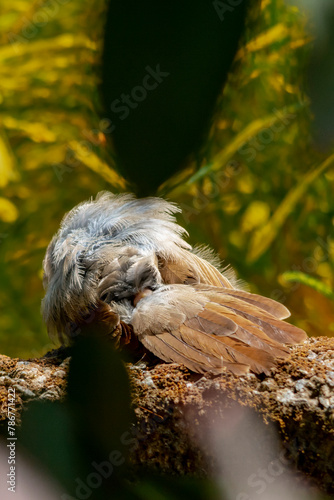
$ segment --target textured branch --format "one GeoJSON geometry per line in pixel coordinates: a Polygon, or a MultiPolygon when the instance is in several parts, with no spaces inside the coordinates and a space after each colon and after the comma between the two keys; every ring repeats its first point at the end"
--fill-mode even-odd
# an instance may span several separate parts
{"type": "MultiPolygon", "coordinates": [[[[245,407],[252,408],[266,422],[274,422],[292,464],[312,478],[324,491],[333,492],[334,454],[334,339],[322,337],[309,339],[305,344],[294,347],[290,358],[280,362],[270,377],[257,377],[253,374],[237,377],[227,373],[215,378],[207,378],[191,373],[185,368],[172,364],[160,364],[150,369],[136,365],[128,365],[132,388],[132,395],[137,423],[132,435],[134,444],[129,452],[133,464],[144,463],[150,468],[170,473],[185,474],[199,473],[203,475],[214,471],[216,458],[210,447],[205,445],[199,436],[207,427],[216,425],[236,402],[245,407]]],[[[0,388],[1,404],[0,419],[5,423],[7,416],[8,387],[15,387],[17,420],[27,402],[36,399],[57,401],[65,396],[69,358],[56,356],[26,361],[0,356],[0,388]]]]}

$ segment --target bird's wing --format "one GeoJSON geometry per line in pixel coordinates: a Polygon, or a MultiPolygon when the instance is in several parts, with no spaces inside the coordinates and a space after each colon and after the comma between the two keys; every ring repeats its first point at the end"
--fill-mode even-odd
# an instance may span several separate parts
{"type": "Polygon", "coordinates": [[[146,348],[165,361],[182,363],[192,370],[201,373],[209,372],[217,374],[227,369],[238,374],[244,373],[250,370],[256,373],[268,373],[275,364],[276,357],[286,357],[290,351],[283,343],[297,343],[306,338],[306,334],[300,329],[278,319],[268,311],[270,299],[264,302],[265,309],[250,302],[251,298],[256,303],[260,302],[257,297],[246,293],[237,298],[219,287],[172,285],[155,292],[141,300],[134,310],[131,322],[135,333],[146,348]]]}
{"type": "MultiPolygon", "coordinates": [[[[245,302],[251,306],[254,306],[265,311],[273,316],[278,319],[286,319],[291,315],[289,310],[282,304],[272,299],[259,295],[242,290],[231,288],[233,289],[223,288],[218,290],[217,287],[206,286],[201,284],[198,284],[194,287],[200,291],[206,291],[210,293],[218,294],[222,294],[225,296],[225,300],[229,300],[229,297],[234,298],[240,301],[245,302]]],[[[245,308],[247,306],[244,304],[245,308]]]]}

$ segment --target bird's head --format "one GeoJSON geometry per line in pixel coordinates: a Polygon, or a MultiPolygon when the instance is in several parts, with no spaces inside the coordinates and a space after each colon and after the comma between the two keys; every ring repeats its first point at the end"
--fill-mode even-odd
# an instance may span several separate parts
{"type": "Polygon", "coordinates": [[[129,316],[129,308],[133,308],[141,297],[157,287],[161,282],[157,255],[172,255],[176,248],[191,248],[181,237],[185,230],[176,224],[172,214],[180,210],[163,199],[156,198],[136,199],[130,194],[116,195],[109,193],[100,193],[96,199],[85,202],[72,209],[64,218],[60,228],[48,247],[43,264],[46,293],[42,303],[42,311],[50,336],[58,338],[63,342],[76,331],[76,325],[98,307],[101,300],[116,307],[117,311],[121,318],[129,316]]]}

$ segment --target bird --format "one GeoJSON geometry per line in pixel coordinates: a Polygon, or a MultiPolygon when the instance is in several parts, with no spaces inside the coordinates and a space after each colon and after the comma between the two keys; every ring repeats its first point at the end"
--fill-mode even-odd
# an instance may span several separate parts
{"type": "Polygon", "coordinates": [[[59,229],[48,246],[43,262],[45,295],[42,301],[42,313],[50,338],[67,345],[86,333],[107,337],[117,349],[141,347],[164,362],[182,364],[194,373],[218,375],[226,371],[238,376],[249,372],[268,375],[280,359],[289,356],[291,346],[302,342],[308,337],[303,330],[283,320],[291,314],[284,305],[272,299],[246,291],[237,279],[233,270],[222,265],[209,247],[193,247],[186,241],[187,231],[176,222],[176,214],[182,211],[177,205],[159,197],[137,198],[129,193],[115,194],[105,191],[75,207],[64,216],[59,229]]]}

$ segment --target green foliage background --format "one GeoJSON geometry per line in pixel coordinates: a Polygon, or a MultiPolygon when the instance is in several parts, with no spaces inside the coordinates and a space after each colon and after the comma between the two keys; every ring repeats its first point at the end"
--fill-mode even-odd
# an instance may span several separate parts
{"type": "MultiPolygon", "coordinates": [[[[333,289],[334,247],[333,225],[334,207],[334,162],[317,151],[310,134],[312,118],[304,80],[304,71],[312,44],[304,16],[296,7],[286,6],[282,0],[262,0],[260,9],[249,19],[246,33],[227,84],[218,102],[210,133],[199,155],[191,160],[185,170],[161,186],[159,193],[180,204],[184,211],[178,221],[188,229],[191,243],[210,244],[225,262],[232,265],[253,291],[281,300],[293,313],[292,321],[312,335],[334,335],[333,303],[330,294],[333,289]],[[304,279],[291,282],[287,279],[296,270],[319,280],[319,287],[311,288],[304,279]],[[321,293],[321,284],[330,292],[325,295],[321,293]]],[[[126,182],[117,172],[117,160],[107,144],[109,122],[103,118],[98,92],[102,39],[106,2],[95,0],[87,3],[79,0],[46,2],[40,1],[15,0],[2,6],[0,25],[0,121],[0,220],[1,283],[0,352],[11,356],[36,357],[51,347],[40,314],[40,302],[43,295],[42,278],[42,261],[46,247],[65,213],[76,204],[105,189],[115,192],[127,190],[126,182]]]]}

